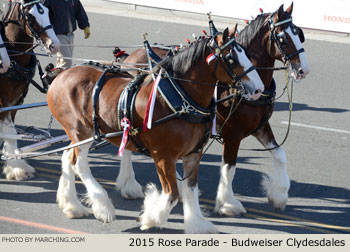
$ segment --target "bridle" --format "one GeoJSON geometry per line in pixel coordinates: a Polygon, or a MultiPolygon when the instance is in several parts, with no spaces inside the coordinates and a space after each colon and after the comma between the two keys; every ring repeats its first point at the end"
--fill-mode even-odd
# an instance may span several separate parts
{"type": "Polygon", "coordinates": [[[226,73],[230,76],[233,81],[234,84],[239,83],[243,76],[256,69],[253,65],[249,68],[238,75],[233,71],[234,67],[239,63],[239,61],[234,53],[233,54],[235,48],[240,52],[242,52],[242,49],[236,41],[234,37],[229,40],[228,42],[223,45],[219,47],[215,40],[218,34],[218,32],[216,35],[211,38],[208,44],[211,51],[211,54],[207,57],[213,56],[215,57],[214,74],[215,76],[218,63],[220,63],[223,67],[226,73]],[[224,56],[222,52],[229,47],[230,45],[231,47],[229,53],[225,55],[224,56]]]}
{"type": "Polygon", "coordinates": [[[39,13],[40,14],[44,14],[44,10],[41,6],[41,2],[40,0],[36,0],[26,3],[19,2],[17,1],[13,7],[10,14],[7,16],[7,20],[3,22],[6,24],[11,23],[19,26],[23,26],[24,30],[27,27],[30,31],[31,34],[27,34],[32,37],[41,44],[45,44],[43,40],[41,39],[40,34],[46,31],[46,30],[53,29],[53,27],[51,24],[44,27],[37,31],[33,28],[34,24],[34,19],[32,15],[28,12],[34,5],[36,6],[39,13]],[[16,7],[16,4],[20,9],[18,17],[18,20],[9,20],[9,17],[13,15],[12,14],[16,7]],[[22,25],[19,21],[24,20],[23,24],[22,25]]]}
{"type": "Polygon", "coordinates": [[[270,33],[269,37],[270,41],[269,53],[271,56],[272,48],[272,42],[275,42],[280,51],[280,53],[282,57],[283,62],[286,64],[290,64],[290,60],[295,56],[303,52],[305,52],[305,48],[301,48],[290,54],[285,53],[285,48],[287,45],[287,38],[284,30],[283,32],[277,33],[275,28],[285,24],[289,23],[288,27],[290,27],[294,35],[298,35],[301,42],[302,43],[305,41],[302,29],[296,26],[292,23],[292,19],[291,17],[285,20],[275,23],[273,21],[273,17],[275,13],[272,13],[269,17],[268,21],[267,22],[269,27],[270,33]]]}

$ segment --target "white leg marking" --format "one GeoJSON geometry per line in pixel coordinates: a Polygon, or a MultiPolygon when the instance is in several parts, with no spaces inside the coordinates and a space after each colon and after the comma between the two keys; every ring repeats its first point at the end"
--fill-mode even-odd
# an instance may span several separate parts
{"type": "Polygon", "coordinates": [[[72,154],[73,150],[63,151],[62,158],[62,174],[60,178],[59,185],[57,192],[57,202],[60,208],[62,208],[65,215],[69,218],[78,218],[89,215],[90,213],[88,209],[82,205],[77,196],[75,185],[75,175],[71,165],[69,156],[72,154]]]}
{"type": "MultiPolygon", "coordinates": [[[[3,173],[6,177],[6,179],[11,180],[17,180],[19,181],[27,179],[33,177],[35,172],[34,168],[29,165],[23,160],[8,160],[5,165],[3,169],[3,173]]],[[[10,118],[5,120],[0,123],[0,128],[3,133],[12,134],[17,134],[15,127],[11,119],[10,118]]],[[[6,154],[14,154],[16,149],[17,149],[17,141],[15,140],[8,139],[4,139],[3,153],[6,154]]]]}
{"type": "Polygon", "coordinates": [[[162,226],[167,220],[171,211],[178,201],[178,198],[171,203],[170,195],[163,192],[159,192],[154,184],[150,183],[146,187],[145,197],[143,209],[143,213],[141,215],[138,219],[141,225],[140,230],[146,230],[154,226],[162,226]]]}
{"type": "Polygon", "coordinates": [[[232,183],[236,170],[236,166],[231,166],[225,163],[221,168],[220,175],[220,179],[216,199],[216,205],[214,211],[222,215],[233,216],[237,216],[246,213],[246,211],[241,202],[235,199],[232,187],[232,183]]]}
{"type": "Polygon", "coordinates": [[[81,146],[80,149],[79,156],[78,156],[76,164],[72,166],[74,170],[79,176],[83,182],[87,190],[87,196],[89,201],[87,202],[91,203],[92,210],[96,218],[105,223],[113,221],[115,218],[115,211],[114,207],[109,198],[107,192],[103,188],[96,180],[92,175],[89,167],[88,158],[88,153],[91,143],[81,146]]]}
{"type": "Polygon", "coordinates": [[[135,178],[135,174],[133,170],[131,154],[132,154],[130,150],[125,149],[122,157],[121,160],[120,170],[116,181],[116,188],[121,191],[121,195],[123,198],[130,199],[144,198],[144,196],[141,185],[137,182],[135,178]]]}
{"type": "MultiPolygon", "coordinates": [[[[262,184],[263,189],[265,192],[272,207],[279,210],[284,210],[288,200],[288,192],[290,185],[290,181],[288,177],[287,170],[287,164],[285,151],[280,147],[270,151],[273,157],[274,174],[269,175],[263,177],[262,184]]],[[[272,145],[268,145],[268,148],[273,147],[272,145]]]]}
{"type": "Polygon", "coordinates": [[[190,187],[187,180],[182,182],[182,199],[183,203],[184,215],[185,233],[218,233],[218,232],[212,223],[204,218],[201,212],[199,201],[198,184],[194,187],[190,187]]]}

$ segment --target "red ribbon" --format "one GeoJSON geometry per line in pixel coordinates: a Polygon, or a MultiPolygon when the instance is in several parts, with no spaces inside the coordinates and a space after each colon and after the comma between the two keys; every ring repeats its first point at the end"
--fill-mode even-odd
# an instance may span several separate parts
{"type": "Polygon", "coordinates": [[[119,51],[119,52],[115,54],[116,59],[117,58],[125,54],[125,51],[119,51]]]}
{"type": "Polygon", "coordinates": [[[121,142],[118,153],[118,156],[122,156],[126,145],[128,140],[128,137],[131,126],[130,122],[128,118],[124,117],[121,121],[121,126],[123,130],[123,134],[121,142]]]}

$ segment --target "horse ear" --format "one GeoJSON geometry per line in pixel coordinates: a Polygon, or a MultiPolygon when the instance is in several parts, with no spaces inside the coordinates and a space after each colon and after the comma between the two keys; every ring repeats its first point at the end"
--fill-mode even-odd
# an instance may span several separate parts
{"type": "Polygon", "coordinates": [[[225,43],[227,40],[229,36],[229,32],[228,27],[224,30],[223,35],[223,42],[225,43]]]}
{"type": "Polygon", "coordinates": [[[284,5],[282,4],[279,8],[277,12],[278,18],[277,20],[280,20],[284,12],[284,5]]]}
{"type": "Polygon", "coordinates": [[[237,23],[230,29],[229,34],[230,38],[231,38],[235,37],[237,30],[238,23],[237,23]]]}
{"type": "Polygon", "coordinates": [[[292,15],[293,7],[293,1],[290,6],[286,9],[286,12],[291,16],[292,15]]]}

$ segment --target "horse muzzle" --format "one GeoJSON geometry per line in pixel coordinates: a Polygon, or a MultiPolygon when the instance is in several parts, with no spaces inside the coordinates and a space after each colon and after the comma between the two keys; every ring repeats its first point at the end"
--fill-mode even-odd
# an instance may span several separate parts
{"type": "Polygon", "coordinates": [[[299,81],[303,79],[308,75],[309,71],[304,69],[300,67],[299,68],[295,68],[293,67],[291,75],[295,81],[299,81]]]}
{"type": "Polygon", "coordinates": [[[55,54],[59,51],[60,45],[61,44],[56,44],[52,43],[48,45],[48,48],[50,52],[53,56],[55,54]]]}
{"type": "Polygon", "coordinates": [[[246,100],[252,101],[257,100],[259,99],[263,91],[264,90],[256,89],[252,89],[250,85],[248,84],[242,83],[244,89],[243,96],[246,100]]]}

